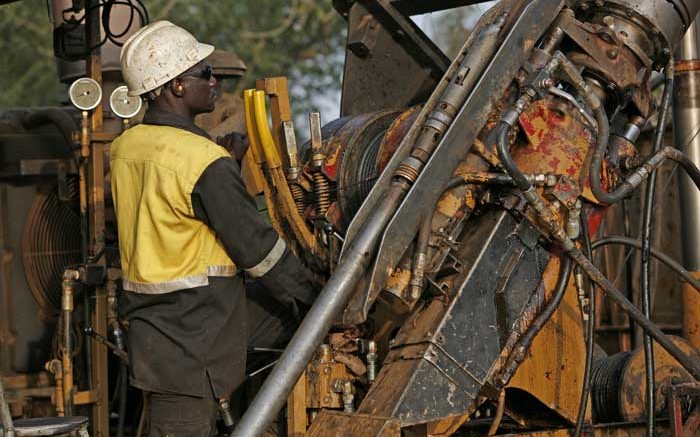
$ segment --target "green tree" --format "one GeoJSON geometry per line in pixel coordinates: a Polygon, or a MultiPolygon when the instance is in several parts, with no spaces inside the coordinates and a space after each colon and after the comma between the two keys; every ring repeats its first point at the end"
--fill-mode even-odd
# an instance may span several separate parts
{"type": "MultiPolygon", "coordinates": [[[[342,49],[345,39],[345,22],[333,9],[330,3],[311,0],[171,0],[167,1],[143,0],[152,20],[167,19],[188,29],[201,40],[214,44],[217,48],[235,51],[247,64],[249,69],[244,80],[235,85],[236,91],[252,86],[256,78],[278,75],[287,75],[292,83],[293,103],[297,110],[309,111],[310,96],[339,90],[342,70],[342,49]]],[[[48,15],[46,0],[24,0],[0,7],[0,107],[54,105],[65,99],[65,87],[58,83],[52,49],[52,25],[48,15]]]]}

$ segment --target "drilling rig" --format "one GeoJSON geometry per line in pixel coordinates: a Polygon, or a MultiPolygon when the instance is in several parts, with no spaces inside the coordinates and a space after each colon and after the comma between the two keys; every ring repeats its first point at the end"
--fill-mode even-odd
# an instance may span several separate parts
{"type": "MultiPolygon", "coordinates": [[[[430,2],[418,0],[335,0],[332,5],[349,24],[340,117],[323,125],[319,114],[309,115],[310,140],[298,146],[285,77],[262,78],[243,95],[250,149],[246,158],[273,225],[299,258],[326,280],[323,290],[230,434],[236,437],[263,436],[273,422],[288,436],[400,437],[513,435],[522,436],[688,436],[700,434],[700,270],[698,218],[700,179],[700,72],[695,25],[700,3],[692,0],[502,0],[483,14],[451,61],[413,22],[411,16],[477,3],[469,0],[430,2]],[[678,327],[660,326],[650,316],[664,286],[652,277],[652,260],[661,261],[682,284],[678,327]],[[680,179],[680,213],[672,212],[665,188],[658,194],[657,174],[667,162],[680,179]],[[611,354],[600,346],[602,311],[626,321],[611,354]],[[628,257],[615,265],[598,256],[616,246],[639,254],[640,266],[619,283],[628,257]],[[683,264],[651,244],[677,235],[653,222],[673,223],[683,236],[669,245],[683,251],[683,264]],[[672,120],[674,140],[665,137],[672,120]]],[[[104,400],[108,395],[107,345],[118,351],[121,333],[113,305],[119,297],[119,271],[106,248],[104,148],[124,126],[116,118],[106,125],[100,103],[75,110],[7,110],[6,135],[69,146],[69,152],[58,151],[39,168],[22,158],[2,179],[20,186],[53,179],[46,204],[78,212],[71,234],[61,238],[74,243],[75,260],[55,259],[50,285],[32,285],[35,300],[64,313],[58,331],[60,358],[41,387],[22,388],[53,393],[53,410],[63,415],[76,405],[93,405],[93,435],[109,435],[104,400]],[[79,291],[86,299],[80,324],[92,327],[82,353],[71,360],[71,339],[84,338],[72,330],[72,296],[79,291]],[[80,388],[72,386],[74,364],[84,374],[80,388]]],[[[86,1],[86,40],[99,41],[98,5],[86,1]]],[[[89,52],[85,72],[101,90],[103,80],[100,54],[89,52]]],[[[5,300],[11,296],[9,284],[0,280],[5,300]]],[[[3,168],[16,164],[1,155],[3,168]]],[[[30,255],[24,269],[38,264],[30,255]]],[[[0,133],[0,148],[10,144],[0,133]]],[[[25,231],[29,242],[35,228],[25,231]]]]}

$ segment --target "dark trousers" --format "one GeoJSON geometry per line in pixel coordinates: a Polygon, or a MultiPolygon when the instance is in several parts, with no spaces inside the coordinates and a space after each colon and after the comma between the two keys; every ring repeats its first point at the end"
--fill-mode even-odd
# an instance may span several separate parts
{"type": "MultiPolygon", "coordinates": [[[[218,416],[218,405],[209,385],[203,391],[209,394],[203,398],[182,395],[151,392],[144,395],[148,397],[149,411],[148,420],[149,430],[145,435],[151,437],[210,437],[216,434],[216,420],[218,416]]],[[[252,347],[277,348],[283,347],[295,331],[298,325],[296,303],[292,300],[280,301],[278,296],[256,283],[246,285],[247,296],[247,343],[252,347]]],[[[252,354],[248,361],[252,372],[270,361],[270,354],[252,354]]]]}
{"type": "Polygon", "coordinates": [[[173,394],[147,393],[150,406],[149,429],[146,435],[150,437],[210,437],[214,435],[216,430],[216,420],[218,412],[218,406],[212,394],[203,398],[173,394]]]}

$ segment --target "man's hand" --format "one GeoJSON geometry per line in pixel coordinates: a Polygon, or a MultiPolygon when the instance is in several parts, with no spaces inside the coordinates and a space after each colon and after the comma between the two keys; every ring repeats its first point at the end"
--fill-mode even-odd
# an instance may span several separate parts
{"type": "Polygon", "coordinates": [[[245,134],[237,132],[233,132],[221,137],[217,138],[216,142],[227,150],[234,158],[237,162],[241,162],[249,146],[248,136],[245,134]]]}

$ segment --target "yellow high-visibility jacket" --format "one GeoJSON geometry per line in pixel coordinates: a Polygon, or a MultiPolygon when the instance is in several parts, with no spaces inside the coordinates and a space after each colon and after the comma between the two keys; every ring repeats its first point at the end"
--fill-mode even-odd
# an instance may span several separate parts
{"type": "Polygon", "coordinates": [[[194,216],[191,195],[196,183],[206,168],[217,159],[230,156],[226,150],[204,137],[174,127],[142,124],[126,131],[111,144],[110,155],[112,194],[116,213],[124,289],[140,293],[157,294],[207,285],[209,276],[235,276],[236,267],[211,229],[194,216]]]}

